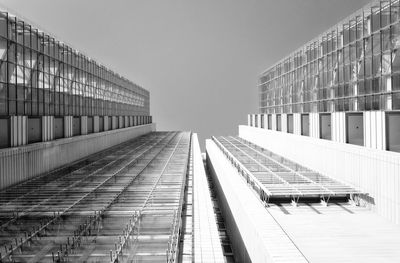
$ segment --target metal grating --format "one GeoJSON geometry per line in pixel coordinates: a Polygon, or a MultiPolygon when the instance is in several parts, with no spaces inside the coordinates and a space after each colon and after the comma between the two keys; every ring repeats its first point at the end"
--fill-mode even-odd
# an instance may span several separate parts
{"type": "Polygon", "coordinates": [[[292,198],[321,196],[328,199],[332,196],[343,196],[348,195],[361,194],[361,192],[353,187],[311,170],[263,148],[255,145],[238,137],[224,137],[222,136],[217,138],[213,137],[213,139],[231,161],[242,173],[246,177],[248,181],[254,183],[259,190],[262,198],[268,199],[271,197],[292,197],[292,198]]]}
{"type": "Polygon", "coordinates": [[[128,142],[96,155],[56,173],[51,173],[6,189],[0,192],[0,250],[2,262],[142,262],[174,262],[177,256],[181,213],[191,137],[190,132],[175,132],[159,133],[150,134],[128,142]]]}

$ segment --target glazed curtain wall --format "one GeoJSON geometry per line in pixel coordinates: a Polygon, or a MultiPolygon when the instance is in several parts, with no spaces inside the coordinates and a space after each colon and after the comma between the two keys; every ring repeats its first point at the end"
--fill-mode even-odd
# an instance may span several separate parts
{"type": "Polygon", "coordinates": [[[375,1],[301,48],[266,71],[261,75],[259,89],[260,113],[281,113],[351,111],[382,110],[395,110],[400,109],[400,10],[399,0],[391,1],[375,1]]]}
{"type": "Polygon", "coordinates": [[[15,17],[3,11],[0,15],[0,116],[19,115],[35,116],[50,115],[62,116],[66,115],[83,116],[118,116],[149,115],[149,92],[115,73],[68,46],[15,17]]]}

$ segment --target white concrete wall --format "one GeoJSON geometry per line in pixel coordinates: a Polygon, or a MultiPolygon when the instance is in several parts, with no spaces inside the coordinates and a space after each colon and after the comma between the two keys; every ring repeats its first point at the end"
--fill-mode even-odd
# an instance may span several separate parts
{"type": "MultiPolygon", "coordinates": [[[[251,189],[235,167],[231,164],[222,152],[212,140],[206,140],[207,164],[210,170],[216,190],[218,194],[221,211],[226,218],[225,222],[228,232],[231,237],[232,248],[234,251],[237,262],[307,262],[307,261],[272,216],[265,208],[260,199],[251,189]]],[[[266,129],[250,128],[264,131],[266,129]]]]}
{"type": "Polygon", "coordinates": [[[370,207],[379,214],[398,224],[400,223],[400,153],[378,150],[360,146],[313,138],[306,136],[301,136],[262,129],[258,129],[245,126],[239,126],[239,136],[258,145],[321,173],[359,188],[369,194],[364,199],[363,204],[370,207]]]}
{"type": "Polygon", "coordinates": [[[206,174],[197,134],[195,132],[192,136],[192,144],[193,180],[193,212],[194,224],[193,229],[194,233],[194,262],[197,263],[207,262],[212,263],[223,263],[225,262],[220,240],[215,216],[206,174]]]}
{"type": "Polygon", "coordinates": [[[31,144],[23,146],[11,148],[0,149],[0,189],[33,177],[40,174],[47,172],[95,153],[128,140],[155,130],[155,124],[144,125],[144,126],[121,129],[99,133],[90,134],[45,142],[31,144]]]}

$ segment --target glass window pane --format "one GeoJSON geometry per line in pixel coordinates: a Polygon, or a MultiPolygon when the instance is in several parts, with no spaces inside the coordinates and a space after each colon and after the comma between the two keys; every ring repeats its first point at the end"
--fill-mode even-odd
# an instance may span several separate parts
{"type": "Polygon", "coordinates": [[[386,117],[387,133],[387,150],[396,152],[400,152],[400,113],[387,113],[386,117]]]}

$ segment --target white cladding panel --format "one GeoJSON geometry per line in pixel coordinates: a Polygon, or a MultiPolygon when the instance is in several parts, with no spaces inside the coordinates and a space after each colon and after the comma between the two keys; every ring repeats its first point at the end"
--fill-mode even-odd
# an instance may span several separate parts
{"type": "Polygon", "coordinates": [[[332,114],[331,112],[331,116],[332,136],[332,140],[338,142],[346,143],[346,117],[345,112],[333,112],[332,114]]]}
{"type": "Polygon", "coordinates": [[[376,149],[384,150],[386,149],[385,118],[385,113],[382,111],[368,111],[364,113],[364,146],[376,149]]]}
{"type": "Polygon", "coordinates": [[[301,114],[299,113],[294,113],[293,116],[293,133],[296,134],[301,135],[301,114]]]}
{"type": "Polygon", "coordinates": [[[282,132],[287,132],[288,128],[287,130],[287,114],[281,114],[281,124],[282,132]]]}
{"type": "Polygon", "coordinates": [[[310,130],[310,136],[315,138],[319,138],[320,137],[319,124],[319,114],[317,113],[311,113],[309,114],[310,130]]]}

